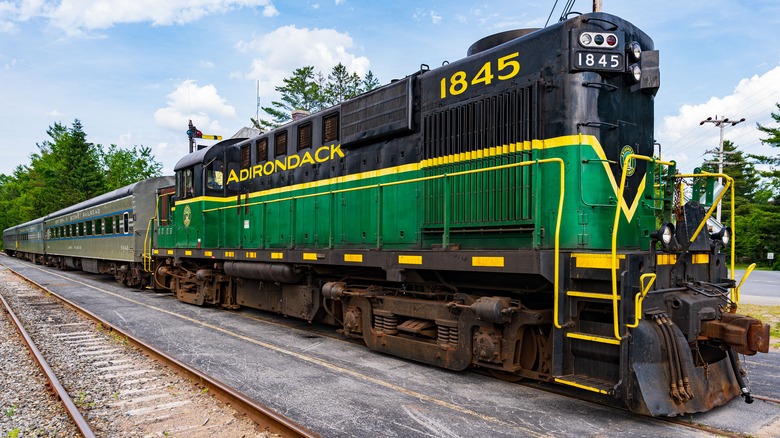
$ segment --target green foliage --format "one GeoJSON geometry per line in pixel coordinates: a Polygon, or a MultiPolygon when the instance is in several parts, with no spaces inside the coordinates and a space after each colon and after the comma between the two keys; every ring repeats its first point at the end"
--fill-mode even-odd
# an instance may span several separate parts
{"type": "Polygon", "coordinates": [[[80,120],[75,120],[70,128],[58,122],[47,129],[48,139],[38,144],[38,152],[31,154],[30,165],[19,165],[11,175],[0,174],[0,229],[4,229],[36,218],[140,180],[161,174],[162,164],[155,160],[150,148],[141,146],[126,150],[111,144],[106,151],[101,144],[88,143],[80,120]]]}
{"type": "Polygon", "coordinates": [[[776,232],[780,229],[780,206],[748,204],[740,207],[736,214],[735,223],[738,233],[735,240],[736,246],[737,261],[747,263],[756,263],[760,266],[769,267],[776,269],[780,268],[772,266],[772,261],[767,260],[767,253],[771,252],[780,253],[780,233],[776,232]]]}
{"type": "Polygon", "coordinates": [[[290,121],[292,110],[303,110],[313,113],[337,104],[377,87],[379,82],[370,70],[362,79],[355,73],[350,73],[344,64],[340,63],[335,66],[326,78],[320,73],[315,74],[313,66],[302,67],[294,70],[292,76],[284,79],[284,85],[275,88],[281,95],[280,101],[272,101],[270,106],[260,108],[269,116],[270,120],[261,119],[257,120],[252,119],[253,125],[260,130],[272,129],[290,121]]]}
{"type": "Polygon", "coordinates": [[[148,178],[161,175],[162,168],[162,164],[155,161],[150,148],[142,146],[139,147],[135,146],[131,149],[121,149],[112,143],[102,156],[102,164],[105,171],[105,188],[107,192],[133,183],[148,178]]]}
{"type": "MultiPolygon", "coordinates": [[[[769,170],[760,171],[761,176],[767,179],[767,183],[763,186],[763,190],[771,193],[775,204],[780,204],[780,154],[773,156],[751,155],[749,156],[761,164],[769,165],[769,170]]],[[[780,128],[774,128],[757,124],[757,128],[768,136],[762,139],[762,142],[774,148],[780,148],[780,128]]],[[[770,114],[776,123],[780,124],[780,113],[772,113],[770,114]]],[[[776,103],[776,107],[780,110],[780,103],[776,103]]]]}

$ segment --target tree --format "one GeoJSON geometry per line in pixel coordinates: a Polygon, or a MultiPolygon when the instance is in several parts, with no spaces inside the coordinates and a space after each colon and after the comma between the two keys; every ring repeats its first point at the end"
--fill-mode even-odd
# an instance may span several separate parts
{"type": "Polygon", "coordinates": [[[362,79],[355,73],[349,73],[347,68],[340,62],[332,70],[326,79],[320,72],[315,74],[313,66],[302,67],[294,70],[293,76],[283,79],[284,85],[274,89],[281,94],[280,101],[271,101],[271,106],[261,107],[263,111],[270,116],[270,120],[258,119],[251,119],[254,126],[261,130],[272,129],[290,121],[292,110],[304,110],[311,113],[319,111],[352,98],[362,93],[376,88],[379,82],[370,70],[362,79]]]}
{"type": "Polygon", "coordinates": [[[131,149],[122,149],[113,144],[108,149],[101,154],[102,166],[105,170],[105,192],[110,191],[133,183],[142,180],[161,175],[162,164],[155,160],[150,148],[142,146],[139,147],[135,146],[131,149]]]}
{"type": "MultiPolygon", "coordinates": [[[[723,142],[724,158],[723,173],[734,179],[734,184],[735,196],[738,202],[753,202],[755,194],[759,187],[760,178],[757,174],[753,163],[747,160],[742,151],[738,151],[736,145],[727,140],[723,142]]],[[[702,169],[711,173],[718,173],[718,167],[717,154],[713,152],[713,159],[704,163],[702,169]]]]}
{"type": "Polygon", "coordinates": [[[0,174],[0,227],[4,229],[34,219],[109,191],[149,177],[160,175],[162,164],[155,160],[150,148],[141,146],[126,150],[112,145],[105,151],[101,145],[88,143],[80,121],[76,119],[70,128],[58,122],[47,129],[48,139],[38,144],[38,152],[30,155],[30,165],[19,165],[11,175],[0,174]]]}
{"type": "Polygon", "coordinates": [[[314,80],[314,66],[300,67],[294,71],[292,76],[284,79],[284,85],[275,87],[276,91],[282,94],[280,101],[273,101],[271,107],[262,107],[262,110],[272,117],[272,121],[259,120],[260,124],[265,127],[276,127],[291,120],[291,114],[293,110],[303,110],[311,112],[321,109],[322,101],[321,88],[314,80]]]}
{"type": "MultiPolygon", "coordinates": [[[[773,156],[751,155],[749,156],[761,164],[765,164],[770,166],[769,170],[760,172],[761,176],[767,179],[768,183],[764,185],[764,189],[771,192],[775,204],[780,204],[780,154],[773,156]]],[[[780,128],[773,128],[766,126],[757,123],[757,128],[762,132],[768,135],[768,137],[761,139],[762,143],[766,144],[774,148],[780,148],[780,128]]],[[[780,124],[780,113],[771,112],[771,116],[776,123],[780,124]]],[[[776,107],[780,110],[780,103],[776,103],[776,107]]]]}

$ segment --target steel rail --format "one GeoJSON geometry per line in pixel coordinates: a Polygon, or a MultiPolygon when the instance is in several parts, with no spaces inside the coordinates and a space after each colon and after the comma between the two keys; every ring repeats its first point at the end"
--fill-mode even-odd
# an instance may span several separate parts
{"type": "Polygon", "coordinates": [[[67,413],[72,419],[82,435],[86,438],[94,438],[95,434],[76,406],[39,350],[13,311],[10,305],[1,294],[0,300],[34,359],[44,374],[49,384],[49,386],[60,400],[67,413]]]}
{"type": "Polygon", "coordinates": [[[52,295],[66,305],[84,316],[127,339],[128,343],[140,349],[189,380],[204,386],[219,399],[245,414],[260,426],[265,427],[272,432],[277,433],[285,437],[303,437],[310,438],[319,437],[320,435],[291,420],[220,381],[180,361],[151,345],[122,330],[91,312],[40,284],[24,276],[10,267],[5,266],[12,272],[30,283],[52,295]]]}

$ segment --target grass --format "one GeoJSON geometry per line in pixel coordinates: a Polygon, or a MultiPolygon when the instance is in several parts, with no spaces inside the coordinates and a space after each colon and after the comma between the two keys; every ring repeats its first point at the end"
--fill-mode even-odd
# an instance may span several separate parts
{"type": "Polygon", "coordinates": [[[738,309],[738,313],[745,314],[770,325],[770,348],[775,349],[780,349],[780,306],[757,305],[751,304],[741,304],[738,309]]]}

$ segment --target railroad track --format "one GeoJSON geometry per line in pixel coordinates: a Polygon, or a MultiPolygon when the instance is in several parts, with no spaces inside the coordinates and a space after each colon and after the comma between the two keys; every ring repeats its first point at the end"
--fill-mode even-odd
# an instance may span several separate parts
{"type": "MultiPolygon", "coordinates": [[[[172,358],[139,340],[135,339],[85,310],[26,279],[22,280],[3,268],[0,272],[4,306],[46,375],[47,384],[60,400],[81,436],[170,436],[205,437],[216,436],[315,436],[315,434],[216,380],[172,358]]],[[[16,405],[5,413],[10,417],[16,413],[16,405]]],[[[56,434],[68,436],[74,432],[68,431],[56,434]]],[[[30,432],[16,428],[17,432],[30,432]]]]}
{"type": "MultiPolygon", "coordinates": [[[[402,431],[410,431],[410,435],[455,436],[473,429],[460,429],[458,422],[477,424],[485,433],[497,436],[548,435],[570,436],[594,434],[601,427],[616,434],[643,427],[649,427],[655,436],[677,436],[681,433],[691,436],[745,436],[705,424],[691,416],[672,423],[638,416],[611,408],[582,406],[581,394],[567,401],[561,400],[559,388],[545,388],[547,396],[523,389],[500,382],[493,383],[470,377],[466,373],[454,374],[369,352],[323,330],[310,331],[311,326],[298,321],[255,312],[227,312],[182,305],[166,296],[113,289],[90,276],[82,276],[68,280],[65,274],[53,270],[50,277],[37,277],[45,284],[57,289],[68,283],[82,288],[81,297],[88,291],[95,296],[103,294],[122,314],[131,305],[149,312],[166,314],[164,324],[178,330],[176,320],[188,322],[192,331],[197,327],[235,339],[242,350],[254,348],[259,351],[252,354],[253,369],[242,370],[238,381],[264,389],[282,387],[286,402],[302,391],[317,394],[317,404],[303,409],[293,403],[277,409],[297,411],[297,416],[325,434],[360,436],[378,428],[358,420],[343,429],[328,429],[349,421],[327,407],[353,407],[363,386],[370,390],[371,397],[382,402],[349,411],[356,419],[370,411],[373,415],[369,420],[386,428],[389,423],[399,424],[402,432],[394,436],[405,436],[402,431]],[[574,429],[564,432],[551,426],[548,419],[552,413],[570,420],[554,420],[569,423],[574,429]],[[491,394],[498,394],[506,403],[493,406],[491,394]],[[335,392],[327,383],[334,380],[343,381],[335,392]],[[460,390],[479,382],[478,392],[460,390]],[[395,368],[411,370],[407,373],[383,372],[395,368]],[[450,387],[453,393],[435,391],[443,385],[450,387]],[[309,368],[296,368],[295,361],[308,363],[309,368]],[[252,319],[254,324],[242,324],[236,319],[252,319]],[[307,386],[296,388],[296,381],[307,381],[307,386]],[[265,335],[256,339],[247,330],[265,335]],[[428,432],[417,435],[411,426],[428,432]],[[327,352],[317,350],[320,345],[327,346],[327,352]],[[524,401],[533,399],[532,408],[524,401]],[[355,362],[355,354],[360,355],[360,362],[355,362]],[[270,371],[256,372],[261,367],[270,371]],[[286,371],[272,372],[280,367],[286,371]],[[269,384],[274,378],[283,379],[269,384]],[[277,363],[272,357],[281,357],[277,363]],[[419,428],[423,422],[427,429],[419,428]],[[290,342],[298,340],[294,347],[290,342]]],[[[189,345],[185,354],[194,358],[197,345],[189,345]]],[[[218,363],[207,358],[195,362],[206,363],[204,370],[218,363]]],[[[275,400],[253,392],[249,391],[259,400],[275,400]]],[[[51,271],[36,266],[35,271],[51,271]]]]}

